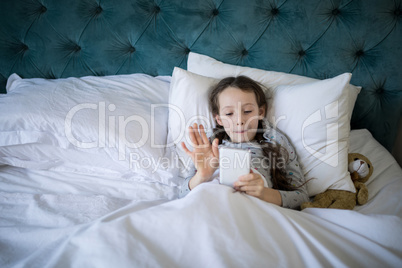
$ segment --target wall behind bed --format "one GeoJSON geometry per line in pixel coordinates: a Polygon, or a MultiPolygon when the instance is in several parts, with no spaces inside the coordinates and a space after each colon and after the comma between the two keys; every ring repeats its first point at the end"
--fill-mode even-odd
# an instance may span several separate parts
{"type": "Polygon", "coordinates": [[[125,74],[139,72],[155,75],[171,75],[174,66],[186,67],[187,54],[191,51],[206,54],[227,63],[304,75],[320,79],[334,76],[344,72],[353,72],[352,83],[363,87],[357,101],[352,120],[352,128],[367,128],[389,151],[393,147],[402,110],[402,0],[197,0],[67,0],[1,0],[0,5],[0,92],[5,93],[6,80],[10,74],[16,73],[25,78],[35,77],[58,78],[73,76],[125,74]]]}

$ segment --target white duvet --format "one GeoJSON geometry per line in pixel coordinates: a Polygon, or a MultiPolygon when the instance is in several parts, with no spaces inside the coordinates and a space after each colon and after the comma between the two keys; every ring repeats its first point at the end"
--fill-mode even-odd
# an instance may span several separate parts
{"type": "Polygon", "coordinates": [[[356,207],[354,211],[329,209],[308,209],[301,211],[285,209],[237,192],[228,187],[213,182],[196,187],[186,198],[177,199],[177,188],[162,184],[73,175],[63,173],[27,170],[2,166],[0,175],[0,267],[331,267],[402,267],[402,170],[387,151],[376,142],[366,130],[352,131],[351,142],[351,151],[365,154],[374,164],[374,174],[367,184],[370,196],[368,204],[356,207]]]}

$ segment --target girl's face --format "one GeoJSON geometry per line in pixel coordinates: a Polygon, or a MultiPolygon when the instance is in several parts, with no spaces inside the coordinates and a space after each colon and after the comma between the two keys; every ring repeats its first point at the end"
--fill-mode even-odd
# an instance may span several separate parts
{"type": "Polygon", "coordinates": [[[232,87],[228,87],[221,92],[218,96],[219,110],[219,115],[216,115],[215,118],[218,124],[224,127],[225,130],[231,139],[231,141],[236,143],[245,142],[253,140],[256,134],[259,120],[265,116],[265,107],[258,107],[256,97],[254,92],[247,92],[237,88],[232,87]]]}

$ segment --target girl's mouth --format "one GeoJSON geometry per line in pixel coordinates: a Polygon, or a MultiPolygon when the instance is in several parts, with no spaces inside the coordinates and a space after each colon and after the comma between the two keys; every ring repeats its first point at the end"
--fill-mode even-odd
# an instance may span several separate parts
{"type": "Polygon", "coordinates": [[[234,133],[239,134],[241,134],[247,132],[247,130],[243,130],[241,131],[234,131],[234,133]]]}

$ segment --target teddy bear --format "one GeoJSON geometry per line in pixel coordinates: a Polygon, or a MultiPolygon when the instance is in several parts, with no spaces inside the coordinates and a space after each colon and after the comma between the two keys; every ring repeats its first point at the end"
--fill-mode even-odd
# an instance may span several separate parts
{"type": "Polygon", "coordinates": [[[356,189],[356,193],[351,192],[343,190],[337,190],[329,189],[324,192],[319,194],[315,196],[313,202],[306,202],[301,205],[301,209],[312,207],[317,208],[325,208],[348,209],[352,210],[357,204],[362,205],[366,203],[368,199],[368,189],[364,183],[369,179],[373,172],[373,166],[369,159],[362,154],[354,153],[350,153],[348,156],[348,168],[352,180],[356,189]]]}

